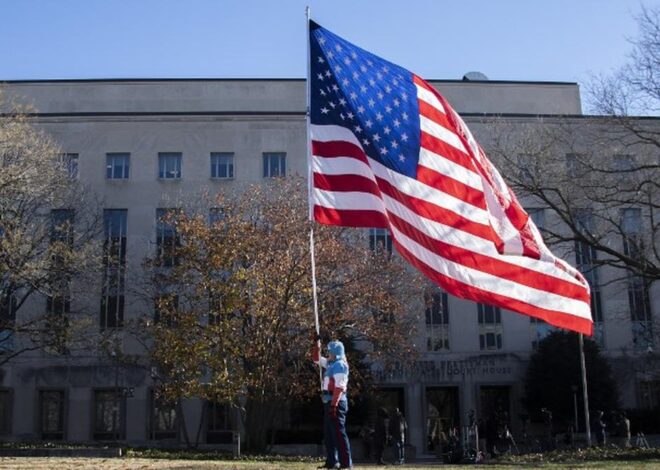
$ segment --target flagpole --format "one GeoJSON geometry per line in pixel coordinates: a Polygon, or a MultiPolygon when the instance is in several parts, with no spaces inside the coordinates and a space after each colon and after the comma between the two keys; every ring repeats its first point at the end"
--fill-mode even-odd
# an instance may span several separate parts
{"type": "Polygon", "coordinates": [[[590,447],[591,445],[591,434],[589,408],[588,394],[587,385],[586,368],[584,351],[583,342],[583,337],[582,333],[579,333],[579,349],[581,368],[583,395],[585,425],[587,442],[587,446],[590,447]]]}
{"type": "MultiPolygon", "coordinates": [[[[312,198],[313,179],[311,143],[310,122],[311,117],[310,96],[311,65],[310,64],[310,29],[311,11],[309,6],[306,6],[306,27],[307,35],[306,39],[307,45],[307,67],[306,90],[306,122],[308,173],[308,214],[310,222],[310,238],[309,236],[312,278],[312,288],[313,306],[315,322],[315,329],[317,337],[320,335],[320,325],[318,311],[317,286],[316,275],[314,233],[313,205],[312,198]]],[[[319,377],[321,392],[323,387],[323,377],[321,364],[319,360],[319,377]]],[[[320,356],[321,345],[321,341],[317,339],[317,345],[320,356]]]]}

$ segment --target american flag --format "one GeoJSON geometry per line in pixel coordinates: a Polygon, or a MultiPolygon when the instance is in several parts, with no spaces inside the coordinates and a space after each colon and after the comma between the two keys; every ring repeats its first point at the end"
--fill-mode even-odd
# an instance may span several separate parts
{"type": "Polygon", "coordinates": [[[430,279],[455,296],[508,309],[544,320],[552,325],[587,334],[592,332],[589,285],[577,270],[551,253],[544,243],[538,230],[474,138],[461,118],[432,86],[409,71],[352,44],[315,23],[310,21],[310,94],[311,182],[310,203],[315,221],[324,224],[388,229],[399,254],[430,279]]]}

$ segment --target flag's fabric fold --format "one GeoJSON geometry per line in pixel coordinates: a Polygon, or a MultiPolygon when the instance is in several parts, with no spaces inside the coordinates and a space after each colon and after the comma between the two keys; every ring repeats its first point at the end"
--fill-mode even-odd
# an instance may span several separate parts
{"type": "Polygon", "coordinates": [[[409,71],[361,49],[311,21],[310,26],[310,72],[311,202],[314,218],[319,223],[344,226],[388,228],[400,255],[452,295],[505,308],[537,318],[556,326],[587,334],[592,334],[589,285],[577,270],[551,253],[534,224],[459,115],[433,87],[409,71]]]}

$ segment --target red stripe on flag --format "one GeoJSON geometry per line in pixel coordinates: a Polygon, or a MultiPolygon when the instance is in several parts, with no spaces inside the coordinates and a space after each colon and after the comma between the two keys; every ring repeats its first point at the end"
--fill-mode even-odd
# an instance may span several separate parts
{"type": "Polygon", "coordinates": [[[446,290],[456,296],[477,302],[490,304],[514,311],[543,320],[550,324],[561,328],[565,328],[588,335],[592,334],[593,325],[591,320],[562,312],[537,307],[513,298],[483,290],[467,284],[439,273],[420,260],[393,238],[393,242],[397,248],[398,252],[415,267],[446,290]]]}
{"type": "Polygon", "coordinates": [[[440,139],[427,133],[428,132],[421,131],[420,136],[420,146],[447,159],[477,174],[479,174],[475,169],[470,156],[451,146],[440,139]]]}
{"type": "Polygon", "coordinates": [[[354,158],[368,164],[367,158],[363,150],[359,147],[350,142],[337,140],[338,141],[334,141],[323,142],[312,140],[312,154],[328,158],[337,157],[347,157],[354,158]]]}
{"type": "Polygon", "coordinates": [[[472,221],[450,210],[427,201],[427,200],[405,194],[398,190],[393,184],[386,180],[377,177],[378,185],[381,191],[399,202],[420,216],[432,220],[490,241],[492,236],[492,229],[489,225],[481,224],[472,221]]]}
{"type": "Polygon", "coordinates": [[[333,175],[325,174],[314,172],[314,187],[320,189],[328,191],[351,192],[359,192],[370,193],[381,198],[381,193],[379,188],[373,180],[360,175],[351,174],[333,175]]]}
{"type": "Polygon", "coordinates": [[[443,113],[434,106],[427,102],[421,99],[418,99],[418,105],[420,114],[454,133],[455,133],[454,129],[446,114],[443,113]]]}
{"type": "Polygon", "coordinates": [[[393,226],[410,238],[430,251],[459,264],[494,276],[509,280],[528,287],[553,293],[557,295],[589,303],[589,296],[586,289],[574,283],[532,270],[472,251],[464,247],[458,247],[433,238],[392,213],[388,216],[393,226]]]}
{"type": "Polygon", "coordinates": [[[449,176],[442,174],[423,166],[418,166],[417,173],[417,180],[432,187],[440,190],[483,210],[487,209],[485,198],[483,192],[465,184],[449,176]]]}
{"type": "Polygon", "coordinates": [[[377,211],[367,210],[338,210],[317,205],[314,205],[314,218],[317,222],[328,225],[335,225],[365,228],[389,228],[388,220],[385,215],[377,211]]]}

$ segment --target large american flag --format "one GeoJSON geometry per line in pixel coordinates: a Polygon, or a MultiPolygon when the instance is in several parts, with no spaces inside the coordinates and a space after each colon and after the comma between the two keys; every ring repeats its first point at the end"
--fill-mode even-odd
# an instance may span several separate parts
{"type": "Polygon", "coordinates": [[[310,203],[315,221],[323,224],[389,229],[398,252],[425,275],[453,295],[504,308],[544,320],[552,325],[588,334],[592,332],[589,285],[577,270],[552,254],[543,242],[540,233],[476,141],[462,119],[433,87],[409,71],[361,49],[315,23],[310,21],[310,92],[311,182],[310,203]]]}

